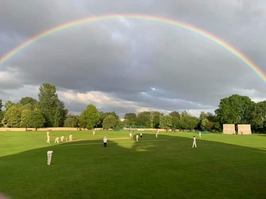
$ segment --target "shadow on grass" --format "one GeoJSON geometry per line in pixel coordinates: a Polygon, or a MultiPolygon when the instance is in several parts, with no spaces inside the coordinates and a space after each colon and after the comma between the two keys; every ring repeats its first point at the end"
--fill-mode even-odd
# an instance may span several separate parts
{"type": "Polygon", "coordinates": [[[210,198],[214,199],[235,198],[265,198],[266,194],[265,186],[266,180],[266,154],[263,150],[220,143],[201,140],[197,140],[198,148],[191,148],[192,139],[181,137],[161,135],[156,139],[154,135],[146,134],[137,143],[132,140],[114,140],[108,142],[108,147],[104,149],[102,140],[96,140],[65,143],[28,151],[0,158],[0,191],[15,199],[30,198],[75,198],[79,199],[86,198],[124,198],[128,199],[145,198],[183,198],[210,198]],[[49,149],[54,151],[51,166],[46,166],[46,153],[49,149]]]}

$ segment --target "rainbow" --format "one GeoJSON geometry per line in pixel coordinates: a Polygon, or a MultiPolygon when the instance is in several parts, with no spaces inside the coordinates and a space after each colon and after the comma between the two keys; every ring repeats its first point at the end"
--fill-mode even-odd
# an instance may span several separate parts
{"type": "Polygon", "coordinates": [[[0,58],[0,66],[13,56],[24,49],[31,44],[41,39],[59,31],[60,31],[86,23],[91,22],[102,20],[113,19],[125,18],[134,19],[139,19],[160,22],[178,27],[183,29],[197,34],[203,37],[212,41],[222,47],[233,55],[242,62],[248,67],[258,76],[266,83],[266,76],[261,69],[252,62],[249,58],[233,47],[224,41],[217,37],[207,32],[189,24],[174,20],[162,17],[153,16],[136,14],[113,14],[109,15],[106,15],[90,17],[77,20],[66,23],[55,27],[45,31],[35,36],[16,47],[12,50],[0,58]]]}

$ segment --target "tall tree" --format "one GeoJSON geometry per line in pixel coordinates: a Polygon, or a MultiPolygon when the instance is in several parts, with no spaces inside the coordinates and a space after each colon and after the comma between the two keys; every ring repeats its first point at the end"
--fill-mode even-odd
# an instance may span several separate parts
{"type": "Polygon", "coordinates": [[[255,110],[251,115],[251,122],[250,122],[254,130],[258,132],[266,132],[266,101],[261,101],[263,102],[258,102],[256,105],[255,110]]]}
{"type": "Polygon", "coordinates": [[[129,125],[136,125],[137,123],[137,117],[135,113],[126,113],[124,119],[127,120],[129,125]]]}
{"type": "Polygon", "coordinates": [[[218,108],[215,112],[217,115],[219,119],[221,124],[227,124],[225,123],[232,124],[240,124],[238,123],[246,124],[250,123],[251,119],[251,114],[254,112],[255,108],[255,104],[249,97],[237,95],[236,94],[227,98],[221,99],[221,101],[219,105],[219,110],[218,108]]]}
{"type": "Polygon", "coordinates": [[[65,106],[63,102],[59,100],[57,102],[57,106],[55,110],[54,121],[55,122],[54,125],[55,126],[61,127],[64,126],[64,122],[67,116],[68,112],[67,108],[66,110],[65,107],[65,106]]]}
{"type": "Polygon", "coordinates": [[[21,114],[21,118],[20,127],[29,128],[31,124],[30,125],[31,110],[27,109],[23,110],[21,114]]]}
{"type": "Polygon", "coordinates": [[[175,129],[179,129],[180,127],[180,120],[181,116],[179,112],[178,111],[174,111],[172,112],[168,115],[172,116],[172,128],[175,129]]]}
{"type": "Polygon", "coordinates": [[[103,129],[109,130],[107,129],[111,128],[114,129],[114,128],[116,125],[118,121],[113,115],[110,115],[106,117],[103,122],[103,129]]]}
{"type": "Polygon", "coordinates": [[[152,127],[152,119],[151,112],[145,111],[144,112],[138,113],[137,120],[137,124],[139,125],[146,126],[144,127],[148,128],[152,127]]]}
{"type": "Polygon", "coordinates": [[[160,119],[162,115],[163,117],[163,114],[157,111],[153,111],[152,113],[151,111],[152,121],[152,127],[155,128],[159,128],[160,126],[160,119]]]}
{"type": "Polygon", "coordinates": [[[91,104],[87,106],[87,107],[82,113],[80,117],[80,127],[86,128],[85,127],[88,129],[91,129],[95,127],[99,124],[100,119],[100,115],[97,109],[94,105],[91,104]]]}
{"type": "Polygon", "coordinates": [[[86,128],[88,118],[87,117],[87,109],[85,109],[81,114],[79,118],[79,127],[82,128],[86,128]]]}
{"type": "Polygon", "coordinates": [[[172,128],[172,116],[168,115],[164,116],[162,116],[160,122],[160,128],[166,129],[167,130],[172,128]]]}
{"type": "Polygon", "coordinates": [[[203,110],[200,114],[199,120],[200,120],[199,126],[198,127],[203,130],[206,130],[207,123],[209,122],[207,118],[206,119],[206,115],[204,111],[203,110]]]}
{"type": "Polygon", "coordinates": [[[176,117],[172,117],[172,128],[175,129],[180,129],[180,119],[176,117]]]}
{"type": "Polygon", "coordinates": [[[50,127],[63,126],[64,121],[66,117],[67,111],[64,107],[64,103],[62,102],[58,99],[58,95],[56,93],[56,87],[53,85],[46,83],[39,88],[40,92],[38,95],[39,99],[40,109],[43,114],[45,118],[46,122],[45,126],[50,127]]]}
{"type": "Polygon", "coordinates": [[[36,131],[37,129],[38,128],[43,127],[45,123],[45,119],[42,114],[41,111],[37,110],[33,110],[25,109],[27,110],[23,110],[21,116],[21,127],[30,128],[35,128],[36,131]]]}
{"type": "Polygon", "coordinates": [[[99,127],[102,127],[104,119],[110,115],[114,116],[117,120],[119,120],[119,116],[114,112],[100,112],[100,118],[99,127]]]}
{"type": "Polygon", "coordinates": [[[14,105],[10,107],[6,112],[2,121],[2,124],[6,127],[20,127],[21,116],[21,112],[18,105],[14,105]]]}
{"type": "Polygon", "coordinates": [[[62,118],[60,107],[58,106],[56,107],[55,108],[55,109],[53,117],[53,124],[51,124],[55,127],[59,127],[60,125],[60,121],[62,120],[61,116],[62,118]]]}
{"type": "Polygon", "coordinates": [[[36,131],[38,127],[39,128],[44,127],[45,121],[45,119],[43,115],[40,110],[35,110],[31,112],[30,123],[31,124],[30,127],[35,128],[36,131]]]}
{"type": "Polygon", "coordinates": [[[42,85],[41,85],[39,90],[40,90],[39,94],[38,94],[40,106],[40,108],[45,118],[46,122],[45,126],[49,127],[53,127],[55,123],[56,119],[55,121],[54,117],[58,101],[58,97],[56,93],[56,89],[55,86],[47,83],[46,83],[42,85]]]}
{"type": "Polygon", "coordinates": [[[210,121],[206,118],[203,118],[200,123],[200,126],[202,130],[207,130],[208,128],[208,126],[207,126],[209,122],[210,121]]]}

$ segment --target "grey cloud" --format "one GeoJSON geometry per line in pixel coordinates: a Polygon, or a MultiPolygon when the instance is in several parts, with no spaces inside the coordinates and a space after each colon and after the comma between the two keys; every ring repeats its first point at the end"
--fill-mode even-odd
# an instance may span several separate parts
{"type": "Polygon", "coordinates": [[[38,95],[37,97],[38,91],[38,86],[24,86],[22,85],[21,87],[14,89],[13,87],[12,89],[6,88],[0,89],[0,99],[4,101],[2,102],[5,102],[9,100],[15,103],[19,101],[22,97],[27,97],[25,96],[31,97],[37,99],[38,99],[38,95]]]}
{"type": "MultiPolygon", "coordinates": [[[[103,20],[85,24],[58,32],[34,43],[26,48],[0,67],[0,71],[7,71],[6,67],[18,71],[15,81],[0,82],[0,88],[17,89],[26,85],[38,86],[45,82],[54,83],[60,91],[72,90],[76,92],[85,93],[91,91],[99,91],[108,93],[118,98],[135,102],[144,107],[166,110],[178,110],[191,109],[195,110],[214,109],[222,98],[238,92],[242,94],[246,91],[250,97],[264,99],[266,88],[264,83],[243,63],[230,53],[213,42],[188,31],[161,23],[134,19],[103,20]],[[247,92],[252,89],[257,92],[247,92]],[[157,91],[150,90],[155,87],[157,91]],[[142,92],[149,94],[143,95],[142,92]]],[[[266,46],[264,35],[266,28],[265,20],[266,3],[262,1],[236,0],[214,1],[210,0],[198,1],[191,0],[181,1],[151,1],[107,1],[103,0],[87,1],[41,1],[25,0],[22,4],[12,1],[5,1],[0,8],[0,22],[3,32],[0,36],[0,56],[11,49],[17,44],[37,34],[54,26],[84,17],[114,13],[137,13],[162,16],[188,23],[205,30],[221,38],[252,59],[252,61],[264,70],[266,46]]],[[[84,105],[77,102],[65,103],[72,112],[80,111],[84,105]]],[[[133,111],[133,107],[121,108],[106,106],[102,110],[115,110],[120,112],[133,111]]],[[[15,96],[20,97],[19,91],[15,96]]]]}

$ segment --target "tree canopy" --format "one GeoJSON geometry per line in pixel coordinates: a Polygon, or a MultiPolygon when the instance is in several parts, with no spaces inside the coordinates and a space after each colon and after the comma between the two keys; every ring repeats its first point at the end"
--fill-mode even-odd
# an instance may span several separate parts
{"type": "Polygon", "coordinates": [[[165,115],[167,116],[162,116],[160,122],[160,128],[167,129],[165,130],[172,129],[173,124],[172,117],[171,115],[165,115]]]}
{"type": "Polygon", "coordinates": [[[72,115],[68,115],[67,118],[64,123],[64,127],[78,127],[78,116],[72,115]]]}
{"type": "Polygon", "coordinates": [[[255,111],[255,107],[256,105],[249,97],[237,95],[233,95],[229,97],[222,99],[219,105],[219,110],[218,108],[215,112],[217,115],[219,119],[222,124],[247,124],[250,122],[251,118],[251,114],[255,111]]]}
{"type": "Polygon", "coordinates": [[[46,127],[50,127],[63,126],[68,111],[64,108],[64,103],[59,100],[57,95],[55,86],[47,83],[44,84],[40,86],[40,92],[38,96],[39,98],[40,109],[45,118],[46,122],[45,125],[46,127]]]}
{"type": "Polygon", "coordinates": [[[137,118],[136,113],[126,113],[124,119],[128,121],[128,125],[136,125],[137,123],[137,118]]]}
{"type": "Polygon", "coordinates": [[[157,111],[155,111],[151,112],[152,127],[155,128],[159,128],[160,126],[160,122],[161,116],[164,114],[161,114],[161,113],[157,111]]]}
{"type": "Polygon", "coordinates": [[[175,117],[179,119],[180,119],[181,116],[180,116],[179,112],[175,111],[174,111],[169,114],[169,115],[173,117],[175,117]]]}
{"type": "Polygon", "coordinates": [[[151,128],[152,126],[152,117],[151,112],[145,111],[143,112],[138,113],[137,117],[137,121],[138,125],[145,126],[147,128],[151,128]]]}
{"type": "Polygon", "coordinates": [[[116,119],[117,120],[119,120],[119,116],[114,112],[100,112],[100,120],[98,128],[99,127],[103,127],[103,123],[104,119],[110,115],[114,116],[116,119]]]}
{"type": "Polygon", "coordinates": [[[109,130],[107,129],[111,128],[114,129],[116,125],[118,122],[118,121],[113,115],[109,115],[104,119],[103,124],[103,129],[109,130]]]}
{"type": "Polygon", "coordinates": [[[16,127],[16,128],[20,127],[21,117],[21,112],[18,105],[14,105],[9,108],[8,109],[6,112],[2,121],[3,126],[8,127],[16,127]]]}
{"type": "Polygon", "coordinates": [[[86,128],[88,129],[92,129],[98,125],[100,121],[100,115],[97,109],[94,105],[91,104],[87,106],[87,107],[82,113],[80,117],[80,127],[86,128]]]}
{"type": "Polygon", "coordinates": [[[43,127],[45,123],[45,119],[42,114],[41,111],[37,110],[34,110],[32,111],[28,109],[26,109],[22,111],[21,118],[21,127],[30,128],[35,128],[37,131],[37,128],[43,127]]]}
{"type": "Polygon", "coordinates": [[[30,104],[34,106],[35,105],[37,104],[37,100],[33,99],[35,98],[28,97],[24,97],[20,99],[19,104],[22,105],[30,104]]]}
{"type": "Polygon", "coordinates": [[[4,107],[6,111],[12,106],[16,104],[14,103],[9,100],[5,103],[4,107]]]}

